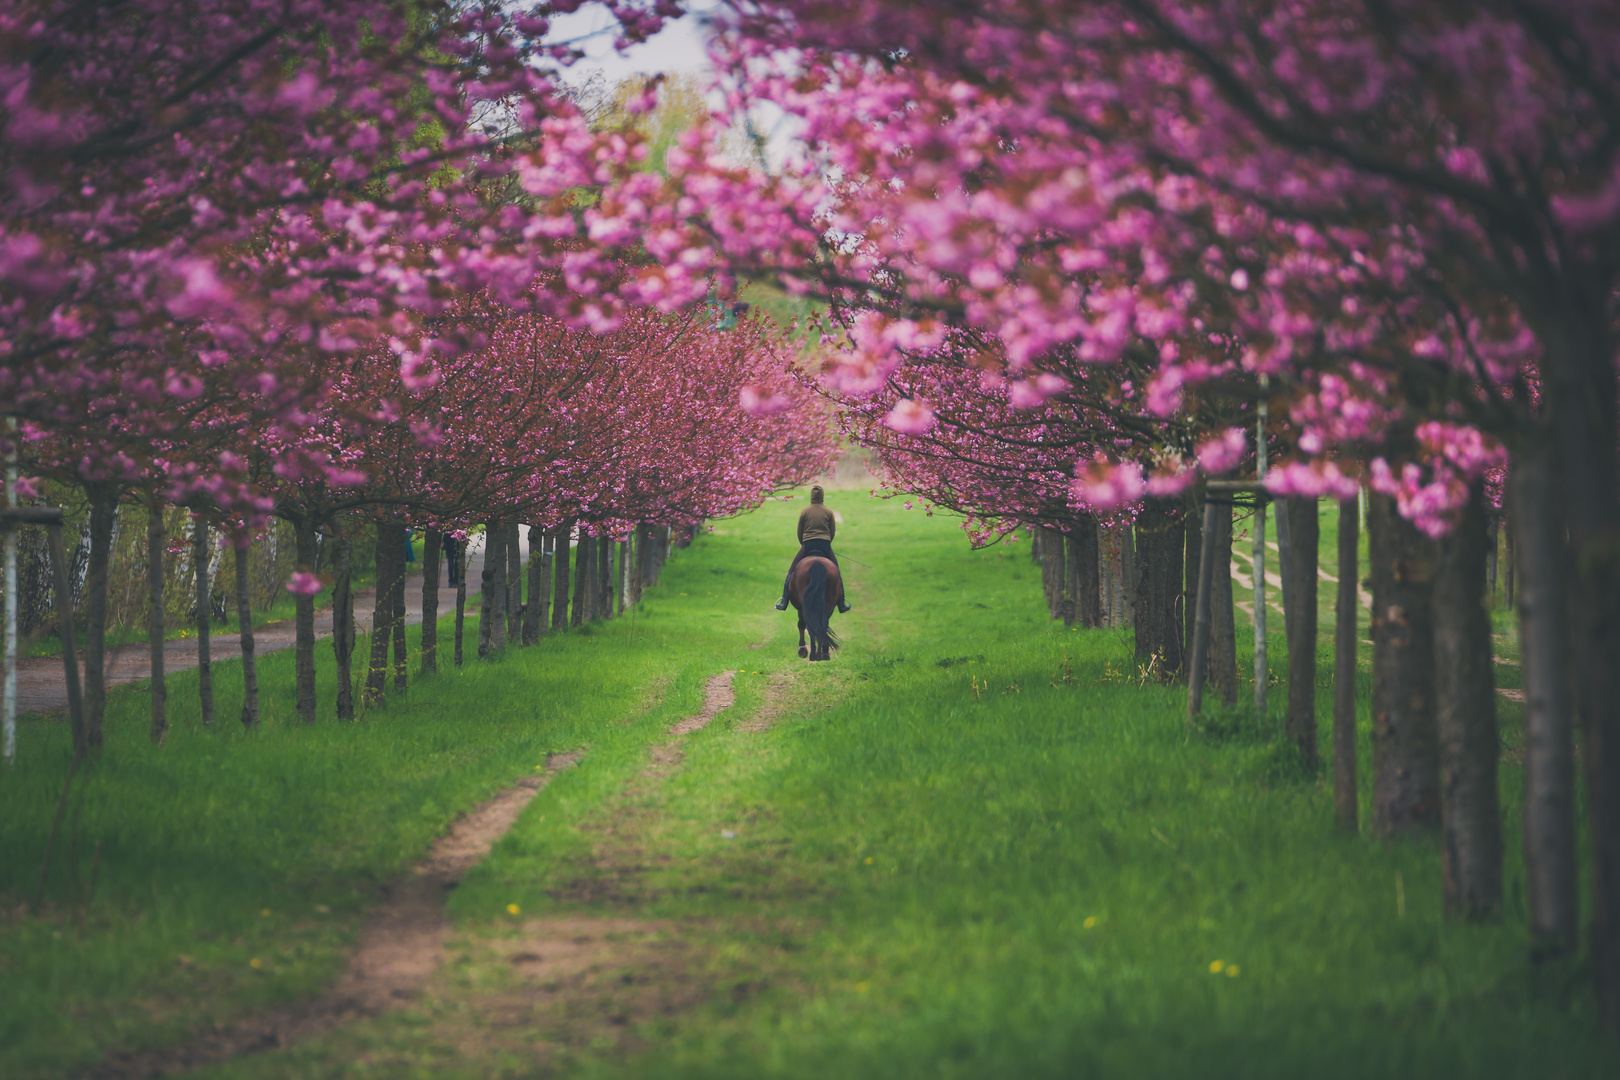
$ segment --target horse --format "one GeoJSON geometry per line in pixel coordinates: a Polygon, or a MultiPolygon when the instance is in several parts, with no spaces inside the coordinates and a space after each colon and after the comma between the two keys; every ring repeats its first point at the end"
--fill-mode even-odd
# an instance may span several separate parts
{"type": "Polygon", "coordinates": [[[839,643],[829,626],[830,617],[843,597],[842,579],[837,564],[824,557],[811,555],[801,559],[791,574],[786,597],[798,612],[799,656],[814,661],[830,660],[830,650],[838,648],[839,643]],[[811,644],[806,648],[805,635],[808,629],[811,644]]]}

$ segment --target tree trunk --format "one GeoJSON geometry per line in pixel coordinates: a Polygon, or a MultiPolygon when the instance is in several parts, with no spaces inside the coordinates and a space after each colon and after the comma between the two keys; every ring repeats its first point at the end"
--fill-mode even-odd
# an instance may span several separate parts
{"type": "Polygon", "coordinates": [[[496,619],[496,589],[497,569],[502,561],[499,549],[499,542],[495,522],[486,524],[484,561],[481,572],[480,617],[477,654],[480,659],[486,659],[492,652],[496,619]]]}
{"type": "Polygon", "coordinates": [[[99,751],[103,743],[103,725],[106,701],[105,647],[111,550],[117,510],[117,490],[99,485],[86,485],[90,503],[90,547],[84,592],[86,626],[85,659],[84,714],[86,746],[89,751],[99,751]]]}
{"type": "Polygon", "coordinates": [[[1398,515],[1393,498],[1372,492],[1369,496],[1368,522],[1373,596],[1374,685],[1373,698],[1374,831],[1381,835],[1427,830],[1438,824],[1440,811],[1438,741],[1434,709],[1434,666],[1432,610],[1434,544],[1398,515]]]}
{"type": "MultiPolygon", "coordinates": [[[[315,659],[315,597],[301,593],[294,593],[295,611],[295,692],[297,714],[300,720],[312,724],[316,719],[315,659]]],[[[293,519],[297,566],[300,571],[313,574],[316,569],[316,524],[312,516],[306,514],[293,519]]]]}
{"type": "Polygon", "coordinates": [[[258,725],[260,717],[253,622],[250,592],[250,579],[251,537],[242,537],[235,549],[235,581],[241,657],[244,686],[244,695],[241,722],[245,728],[252,729],[258,725]]]}
{"type": "Polygon", "coordinates": [[[421,672],[424,676],[437,672],[437,631],[440,555],[442,544],[442,534],[439,529],[429,528],[424,531],[421,642],[422,657],[421,672]]]}
{"type": "Polygon", "coordinates": [[[1061,615],[1066,627],[1074,627],[1077,623],[1083,625],[1083,609],[1080,599],[1080,566],[1078,522],[1071,522],[1070,531],[1061,535],[1062,551],[1061,601],[1060,605],[1061,615]]]}
{"type": "Polygon", "coordinates": [[[1570,289],[1559,298],[1564,307],[1538,328],[1546,351],[1543,386],[1547,425],[1554,434],[1563,521],[1571,547],[1570,631],[1575,706],[1583,728],[1593,875],[1592,957],[1602,1018],[1611,1033],[1620,1034],[1620,476],[1617,472],[1617,387],[1607,285],[1578,296],[1570,289]]]}
{"type": "MultiPolygon", "coordinates": [[[[1511,531],[1519,537],[1517,556],[1520,563],[1518,601],[1524,705],[1526,791],[1524,809],[1524,835],[1531,936],[1538,955],[1572,953],[1578,940],[1578,902],[1572,705],[1569,684],[1568,570],[1570,555],[1561,524],[1556,469],[1551,446],[1531,444],[1514,462],[1510,476],[1511,531]]],[[[1511,562],[1503,571],[1513,574],[1511,562]]]]}
{"type": "Polygon", "coordinates": [[[639,603],[646,578],[647,526],[639,523],[633,533],[633,568],[630,576],[629,603],[633,607],[639,603]]]}
{"type": "Polygon", "coordinates": [[[1341,830],[1352,833],[1359,831],[1356,688],[1357,678],[1359,579],[1358,535],[1359,531],[1359,495],[1339,501],[1337,585],[1335,623],[1333,750],[1334,797],[1337,824],[1341,830]]]}
{"type": "Polygon", "coordinates": [[[1212,562],[1211,621],[1211,653],[1209,657],[1212,684],[1218,688],[1224,705],[1229,707],[1236,704],[1238,689],[1235,618],[1232,570],[1233,522],[1230,500],[1222,503],[1214,517],[1215,535],[1212,562]]]}
{"type": "Polygon", "coordinates": [[[546,535],[540,528],[530,525],[529,530],[529,552],[527,573],[528,583],[528,599],[523,611],[523,623],[521,633],[522,645],[531,646],[538,642],[544,617],[544,554],[546,535]]]}
{"type": "Polygon", "coordinates": [[[506,580],[505,600],[506,622],[506,636],[504,642],[520,643],[522,639],[522,606],[523,598],[522,535],[520,522],[514,521],[505,524],[506,580]]]}
{"type": "Polygon", "coordinates": [[[165,666],[164,558],[166,543],[162,505],[154,495],[149,504],[147,539],[147,559],[149,603],[149,651],[151,675],[150,688],[150,739],[155,744],[162,744],[167,730],[165,666]]]}
{"type": "Polygon", "coordinates": [[[211,553],[208,524],[199,517],[193,520],[192,556],[195,586],[195,621],[197,644],[200,709],[201,721],[204,726],[212,725],[214,718],[214,707],[211,664],[211,637],[210,584],[208,575],[211,553]]]}
{"type": "Polygon", "coordinates": [[[1138,579],[1136,593],[1137,661],[1152,664],[1157,675],[1166,679],[1178,676],[1182,670],[1183,651],[1180,612],[1182,592],[1184,534],[1180,522],[1163,502],[1151,501],[1143,505],[1137,524],[1137,549],[1138,579]]]}
{"type": "Polygon", "coordinates": [[[574,600],[570,616],[570,626],[579,627],[590,620],[591,585],[591,555],[594,545],[581,527],[576,554],[576,570],[574,586],[574,600]]]}
{"type": "Polygon", "coordinates": [[[1285,522],[1289,545],[1287,557],[1281,560],[1288,601],[1284,611],[1288,653],[1288,673],[1286,733],[1298,748],[1301,766],[1311,773],[1318,767],[1317,729],[1315,707],[1316,652],[1318,621],[1317,579],[1319,550],[1319,522],[1316,498],[1290,498],[1283,501],[1278,516],[1280,536],[1285,522]]]}
{"type": "Polygon", "coordinates": [[[670,538],[671,530],[669,526],[657,526],[656,531],[656,537],[654,551],[654,557],[653,584],[657,584],[660,578],[662,566],[667,562],[670,551],[670,538]]]}
{"type": "Polygon", "coordinates": [[[597,571],[599,583],[597,613],[599,618],[610,620],[613,616],[612,561],[613,541],[605,534],[598,538],[597,561],[597,571]]]}
{"type": "Polygon", "coordinates": [[[1203,483],[1199,482],[1186,493],[1184,516],[1183,572],[1184,576],[1182,612],[1182,643],[1186,669],[1190,673],[1193,661],[1192,643],[1196,628],[1196,609],[1198,593],[1198,578],[1201,572],[1202,537],[1205,495],[1203,483]]]}
{"type": "Polygon", "coordinates": [[[570,545],[572,525],[564,522],[556,532],[553,568],[553,584],[551,602],[551,628],[555,631],[565,630],[568,626],[569,602],[569,565],[571,549],[570,545]]]}
{"type": "Polygon", "coordinates": [[[373,615],[369,645],[369,660],[363,701],[369,706],[381,699],[385,691],[393,605],[392,600],[392,584],[395,573],[395,564],[401,556],[397,545],[393,543],[393,526],[380,522],[376,527],[375,560],[376,583],[373,615]]]}
{"type": "Polygon", "coordinates": [[[1491,628],[1484,602],[1486,532],[1482,485],[1476,483],[1459,521],[1440,543],[1434,590],[1435,621],[1436,717],[1440,747],[1443,900],[1446,914],[1474,921],[1492,918],[1500,911],[1502,892],[1502,841],[1497,786],[1499,743],[1492,664],[1491,628]]]}
{"type": "Polygon", "coordinates": [[[1293,596],[1293,576],[1290,572],[1292,550],[1293,546],[1292,525],[1286,506],[1279,502],[1275,520],[1277,552],[1277,573],[1284,615],[1285,638],[1288,624],[1288,612],[1293,596]]]}
{"type": "Polygon", "coordinates": [[[626,610],[629,575],[630,545],[628,539],[618,542],[618,551],[617,572],[615,584],[617,615],[622,616],[626,610]]]}
{"type": "MultiPolygon", "coordinates": [[[[1486,559],[1486,586],[1487,606],[1493,610],[1496,606],[1496,595],[1498,576],[1498,552],[1500,525],[1500,511],[1492,509],[1487,513],[1486,559]]],[[[1511,476],[1507,482],[1511,483],[1511,476]]]]}
{"type": "Polygon", "coordinates": [[[353,540],[346,530],[340,530],[335,541],[335,553],[333,603],[333,647],[337,680],[337,715],[340,720],[354,720],[352,657],[356,641],[353,606],[352,571],[353,540]]]}
{"type": "Polygon", "coordinates": [[[1076,596],[1081,608],[1079,619],[1080,625],[1087,628],[1095,628],[1102,625],[1102,615],[1100,589],[1100,560],[1099,525],[1095,515],[1085,514],[1078,519],[1078,587],[1076,596]]]}
{"type": "Polygon", "coordinates": [[[1516,512],[1505,523],[1503,543],[1506,555],[1503,577],[1504,605],[1511,609],[1516,607],[1516,572],[1519,560],[1516,555],[1515,521],[1518,516],[1516,512]]]}
{"type": "Polygon", "coordinates": [[[1150,512],[1145,504],[1135,525],[1130,531],[1135,534],[1134,549],[1135,576],[1128,581],[1128,593],[1133,597],[1134,659],[1137,664],[1146,664],[1155,654],[1157,646],[1154,638],[1152,580],[1152,570],[1156,549],[1154,536],[1144,529],[1144,519],[1150,512]]]}
{"type": "Polygon", "coordinates": [[[404,525],[394,526],[396,547],[397,571],[394,578],[391,627],[394,667],[394,687],[396,691],[403,691],[407,688],[408,649],[406,634],[406,574],[408,566],[405,556],[408,539],[408,530],[404,525]]]}
{"type": "Polygon", "coordinates": [[[1134,527],[1127,523],[1119,528],[1121,587],[1120,593],[1121,609],[1121,625],[1135,624],[1135,586],[1137,575],[1134,527]]]}
{"type": "Polygon", "coordinates": [[[467,589],[467,554],[468,544],[466,540],[457,540],[456,545],[457,583],[454,630],[454,664],[458,667],[462,666],[464,657],[464,629],[467,589]]]}

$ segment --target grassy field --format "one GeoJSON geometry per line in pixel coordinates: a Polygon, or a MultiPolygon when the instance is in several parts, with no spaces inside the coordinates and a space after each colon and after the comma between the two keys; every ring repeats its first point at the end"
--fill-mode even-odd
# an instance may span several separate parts
{"type": "MultiPolygon", "coordinates": [[[[171,681],[176,728],[161,751],[146,743],[141,694],[114,694],[107,751],[92,773],[44,913],[25,912],[68,755],[61,723],[26,721],[17,769],[0,784],[0,1076],[46,1077],[112,1048],[171,1042],[192,1027],[309,994],[333,978],[379,885],[419,856],[455,816],[567,749],[585,754],[542,791],[495,850],[450,896],[451,957],[422,995],[401,1009],[284,1050],[206,1068],[205,1077],[1347,1076],[1599,1077],[1620,1074],[1620,1055],[1597,1039],[1581,964],[1532,966],[1523,925],[1516,772],[1505,766],[1509,914],[1499,926],[1461,927],[1441,922],[1436,845],[1336,836],[1329,791],[1290,763],[1270,721],[1235,710],[1189,731],[1178,690],[1131,680],[1127,632],[1062,630],[1040,611],[1039,576],[1023,545],[972,553],[954,522],[844,491],[831,494],[856,613],[834,621],[847,646],[831,665],[798,662],[788,618],[771,611],[799,502],[773,503],[678,552],[636,615],[417,683],[354,725],[292,723],[290,656],[264,660],[265,729],[198,728],[187,674],[171,681]],[[670,725],[697,712],[706,679],[734,669],[737,703],[698,733],[674,738],[670,725]]],[[[1326,746],[1331,642],[1323,636],[1320,706],[1326,746]]],[[[330,658],[322,649],[322,712],[331,711],[330,658]]]]}

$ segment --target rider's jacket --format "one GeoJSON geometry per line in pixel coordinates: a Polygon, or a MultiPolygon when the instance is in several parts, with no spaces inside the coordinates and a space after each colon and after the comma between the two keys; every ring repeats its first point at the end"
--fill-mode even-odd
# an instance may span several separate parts
{"type": "Polygon", "coordinates": [[[810,540],[820,539],[830,542],[834,539],[836,524],[833,514],[824,504],[813,503],[802,510],[798,520],[797,533],[800,544],[810,540]]]}

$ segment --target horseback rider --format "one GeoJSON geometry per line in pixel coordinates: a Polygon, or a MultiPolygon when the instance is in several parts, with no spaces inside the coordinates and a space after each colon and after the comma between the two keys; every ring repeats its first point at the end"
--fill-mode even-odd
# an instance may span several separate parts
{"type": "MultiPolygon", "coordinates": [[[[799,561],[810,555],[823,556],[838,565],[831,543],[836,533],[836,522],[833,514],[824,504],[824,491],[820,485],[812,486],[810,495],[811,503],[802,510],[798,520],[797,537],[801,546],[791,565],[785,582],[782,596],[775,604],[776,610],[786,610],[788,603],[787,598],[788,584],[799,561]]],[[[848,613],[852,606],[841,599],[837,610],[848,613]]]]}

